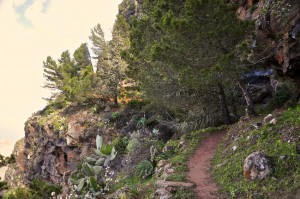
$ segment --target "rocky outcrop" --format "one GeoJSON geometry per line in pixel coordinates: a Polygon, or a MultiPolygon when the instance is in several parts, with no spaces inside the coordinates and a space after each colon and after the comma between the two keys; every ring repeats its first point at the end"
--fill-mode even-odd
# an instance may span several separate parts
{"type": "MultiPolygon", "coordinates": [[[[125,137],[130,140],[129,154],[126,157],[121,155],[123,151],[119,151],[118,156],[111,162],[110,167],[116,172],[122,171],[126,173],[133,173],[136,165],[142,161],[152,158],[156,152],[153,147],[156,139],[167,141],[173,133],[171,128],[166,125],[161,124],[157,121],[153,122],[147,126],[146,121],[152,116],[138,110],[130,108],[126,108],[122,110],[106,110],[103,106],[100,111],[94,112],[92,107],[94,104],[84,105],[72,104],[67,107],[47,113],[44,111],[39,112],[29,118],[25,125],[25,138],[16,145],[14,152],[17,158],[16,164],[10,166],[6,174],[6,179],[12,187],[30,183],[33,179],[40,178],[51,183],[63,185],[64,194],[68,192],[68,178],[77,168],[78,163],[91,154],[95,147],[95,139],[97,135],[102,136],[106,143],[110,143],[118,137],[122,140],[125,137]]],[[[125,150],[124,145],[122,149],[125,150]]]]}
{"type": "Polygon", "coordinates": [[[10,164],[5,172],[5,181],[7,181],[9,186],[14,187],[18,187],[23,185],[24,174],[25,166],[25,162],[26,158],[24,152],[24,138],[23,138],[16,142],[16,143],[13,150],[13,153],[16,157],[16,162],[12,164],[10,164]]]}
{"type": "Polygon", "coordinates": [[[36,114],[27,121],[25,125],[25,138],[21,141],[17,143],[14,152],[17,158],[16,164],[10,166],[6,174],[6,179],[11,186],[18,186],[23,183],[27,183],[36,178],[42,178],[42,179],[56,184],[67,185],[68,176],[76,169],[76,166],[79,161],[88,155],[95,145],[95,139],[97,134],[101,135],[108,142],[112,140],[116,135],[116,131],[112,128],[103,127],[103,115],[93,113],[90,107],[83,107],[70,106],[70,107],[45,115],[41,112],[36,114]]]}
{"type": "Polygon", "coordinates": [[[294,79],[299,80],[300,76],[300,9],[300,2],[297,0],[275,1],[250,1],[252,0],[244,1],[239,0],[240,7],[238,11],[239,17],[243,20],[255,20],[257,30],[255,39],[253,42],[254,52],[257,57],[255,61],[265,62],[265,67],[271,67],[280,74],[283,74],[294,79]]]}
{"type": "Polygon", "coordinates": [[[269,161],[266,156],[263,152],[258,151],[252,153],[245,159],[243,167],[243,171],[245,179],[249,180],[262,179],[266,178],[269,174],[271,171],[271,167],[269,161]]]}

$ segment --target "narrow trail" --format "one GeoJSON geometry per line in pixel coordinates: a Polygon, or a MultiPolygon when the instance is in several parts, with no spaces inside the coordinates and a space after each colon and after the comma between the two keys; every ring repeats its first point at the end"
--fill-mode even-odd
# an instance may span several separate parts
{"type": "Polygon", "coordinates": [[[211,162],[217,149],[217,147],[225,133],[224,131],[217,133],[211,135],[201,143],[195,154],[191,157],[188,164],[189,170],[188,179],[196,184],[196,190],[199,199],[217,199],[221,198],[218,193],[217,185],[213,181],[211,175],[211,162]]]}

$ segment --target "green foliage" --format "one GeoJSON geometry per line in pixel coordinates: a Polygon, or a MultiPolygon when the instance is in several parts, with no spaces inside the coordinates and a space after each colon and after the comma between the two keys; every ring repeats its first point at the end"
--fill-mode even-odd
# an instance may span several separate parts
{"type": "Polygon", "coordinates": [[[195,199],[197,198],[197,194],[191,189],[189,188],[180,187],[176,189],[176,192],[174,196],[174,199],[195,199]]]}
{"type": "Polygon", "coordinates": [[[185,120],[190,120],[197,123],[198,127],[206,127],[210,125],[218,125],[222,119],[222,110],[216,104],[222,102],[215,101],[219,99],[220,88],[224,87],[225,91],[237,83],[234,81],[243,70],[237,66],[242,65],[236,63],[238,59],[233,54],[236,45],[244,39],[247,32],[252,26],[250,23],[239,21],[236,16],[236,6],[219,1],[206,1],[191,0],[175,2],[171,1],[153,1],[147,0],[142,2],[143,13],[131,19],[130,48],[123,55],[128,64],[127,74],[139,83],[142,91],[145,96],[152,101],[168,107],[174,110],[179,109],[184,113],[185,120]]]}
{"type": "Polygon", "coordinates": [[[235,125],[229,130],[227,138],[219,148],[213,162],[214,167],[213,172],[214,178],[221,188],[221,191],[237,198],[256,198],[256,196],[260,196],[262,198],[276,198],[280,194],[284,193],[288,198],[292,198],[300,188],[300,155],[297,151],[297,140],[299,136],[300,119],[299,115],[300,105],[289,109],[279,117],[278,116],[276,125],[266,125],[259,129],[251,130],[249,127],[253,121],[251,121],[244,123],[241,122],[235,125]],[[251,153],[258,150],[264,152],[272,163],[272,171],[267,180],[245,181],[243,175],[243,160],[251,153]],[[232,146],[237,146],[236,150],[232,152],[232,146]]]}
{"type": "Polygon", "coordinates": [[[30,189],[24,188],[19,187],[15,189],[9,191],[3,195],[3,199],[21,199],[19,198],[26,199],[34,199],[32,195],[29,190],[30,189]]]}
{"type": "Polygon", "coordinates": [[[134,100],[130,100],[127,104],[127,106],[131,108],[132,109],[136,109],[140,110],[140,109],[147,104],[145,103],[147,102],[138,100],[132,99],[134,100]]]}
{"type": "Polygon", "coordinates": [[[94,45],[94,50],[97,56],[97,75],[98,79],[97,83],[99,88],[97,92],[101,95],[109,98],[113,98],[116,104],[117,102],[117,96],[121,94],[123,80],[125,79],[125,70],[127,67],[127,63],[121,59],[121,51],[127,49],[129,45],[129,37],[128,39],[129,26],[122,14],[118,14],[117,19],[115,22],[112,33],[113,37],[111,41],[107,42],[104,41],[103,33],[99,24],[92,30],[92,35],[90,38],[94,45]]]}
{"type": "Polygon", "coordinates": [[[138,121],[138,125],[142,126],[143,127],[144,127],[147,120],[145,116],[145,113],[144,116],[139,119],[138,121]]]}
{"type": "Polygon", "coordinates": [[[278,88],[276,92],[270,101],[268,105],[268,109],[270,110],[274,110],[274,109],[282,107],[292,96],[290,89],[288,85],[284,84],[278,88]]]}
{"type": "Polygon", "coordinates": [[[112,144],[121,156],[121,154],[124,154],[126,153],[126,149],[129,142],[127,138],[126,137],[122,138],[119,137],[115,139],[112,143],[112,144]]]}
{"type": "MultiPolygon", "coordinates": [[[[11,190],[4,194],[3,198],[6,199],[21,199],[19,198],[26,199],[33,199],[50,198],[52,192],[55,192],[56,195],[60,194],[62,190],[62,188],[61,186],[52,184],[47,182],[40,179],[35,179],[31,182],[30,183],[28,188],[19,187],[11,190]]],[[[6,183],[2,183],[5,185],[3,186],[7,186],[6,183]]]]}
{"type": "Polygon", "coordinates": [[[92,107],[92,112],[96,114],[99,113],[101,107],[99,107],[101,106],[97,104],[92,107]]]}
{"type": "Polygon", "coordinates": [[[153,174],[154,172],[154,168],[153,164],[149,161],[148,160],[144,160],[138,164],[135,169],[135,177],[140,178],[138,179],[143,180],[147,178],[153,174]]]}
{"type": "Polygon", "coordinates": [[[11,156],[5,157],[4,156],[0,154],[0,167],[6,166],[6,165],[15,163],[16,162],[16,158],[14,154],[9,155],[11,156]]]}
{"type": "Polygon", "coordinates": [[[95,153],[90,157],[86,157],[86,159],[78,168],[77,172],[72,175],[69,179],[70,184],[72,185],[71,196],[77,194],[83,197],[87,197],[88,194],[90,197],[95,198],[102,194],[109,191],[109,184],[111,180],[113,174],[110,174],[108,165],[110,161],[114,160],[117,154],[115,148],[111,145],[107,144],[103,145],[103,138],[97,134],[96,141],[96,146],[95,153]]]}
{"type": "Polygon", "coordinates": [[[31,194],[33,199],[34,198],[48,198],[50,197],[52,192],[55,192],[56,195],[60,194],[62,191],[62,187],[58,185],[48,183],[40,179],[34,179],[29,185],[29,191],[31,194]]]}
{"type": "Polygon", "coordinates": [[[54,131],[61,132],[62,132],[67,129],[66,117],[65,119],[65,117],[61,115],[61,110],[51,112],[49,115],[47,115],[38,118],[38,124],[41,126],[43,126],[48,123],[51,124],[52,124],[54,131]]]}
{"type": "Polygon", "coordinates": [[[80,75],[68,79],[66,85],[64,86],[64,90],[67,96],[67,99],[71,101],[83,101],[87,99],[92,97],[91,95],[96,84],[95,83],[95,74],[94,74],[92,66],[91,67],[90,65],[80,71],[80,75]]]}
{"type": "Polygon", "coordinates": [[[4,181],[0,181],[0,191],[2,191],[9,188],[8,185],[8,183],[4,181]]]}
{"type": "Polygon", "coordinates": [[[111,117],[112,115],[112,120],[114,121],[118,119],[121,115],[122,114],[118,111],[114,111],[116,112],[112,112],[111,117]]]}
{"type": "Polygon", "coordinates": [[[94,88],[94,79],[93,81],[94,74],[87,45],[84,43],[77,49],[75,51],[73,55],[74,58],[72,59],[69,51],[65,51],[61,54],[61,58],[56,61],[52,58],[48,56],[46,61],[43,62],[44,72],[44,76],[46,79],[45,87],[53,90],[58,91],[53,95],[51,100],[55,99],[62,95],[66,97],[67,100],[74,101],[81,101],[87,99],[92,91],[92,88],[94,88]]]}

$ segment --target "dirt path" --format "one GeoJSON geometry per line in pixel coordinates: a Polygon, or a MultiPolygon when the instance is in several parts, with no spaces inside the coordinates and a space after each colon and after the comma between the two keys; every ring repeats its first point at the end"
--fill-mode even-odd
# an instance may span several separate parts
{"type": "Polygon", "coordinates": [[[204,140],[194,155],[190,158],[189,163],[189,170],[188,179],[196,184],[196,189],[199,199],[217,199],[222,198],[218,196],[218,190],[216,185],[213,181],[211,175],[211,161],[216,151],[218,145],[225,133],[226,132],[220,132],[209,136],[206,140],[204,140]]]}

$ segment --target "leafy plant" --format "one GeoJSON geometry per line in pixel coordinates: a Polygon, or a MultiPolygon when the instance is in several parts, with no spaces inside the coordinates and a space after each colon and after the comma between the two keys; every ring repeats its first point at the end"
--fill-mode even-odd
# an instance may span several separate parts
{"type": "Polygon", "coordinates": [[[144,127],[147,120],[146,121],[146,116],[145,115],[138,120],[138,125],[142,126],[143,127],[144,127]]]}
{"type": "Polygon", "coordinates": [[[150,161],[146,160],[144,160],[138,164],[135,169],[135,176],[139,178],[141,180],[145,179],[150,176],[154,173],[154,169],[153,165],[150,161]]]}
{"type": "Polygon", "coordinates": [[[91,108],[93,113],[99,113],[101,107],[97,104],[95,105],[91,108]]]}
{"type": "Polygon", "coordinates": [[[126,152],[126,148],[129,142],[127,138],[125,137],[123,138],[118,138],[114,140],[112,144],[119,153],[119,154],[124,153],[126,152]]]}
{"type": "Polygon", "coordinates": [[[115,120],[119,118],[121,114],[119,111],[114,111],[116,112],[112,112],[112,120],[115,120]]]}
{"type": "Polygon", "coordinates": [[[68,179],[70,183],[74,189],[72,194],[78,194],[83,197],[89,196],[95,198],[101,194],[105,193],[105,192],[109,191],[109,182],[112,180],[110,176],[114,173],[109,171],[109,167],[108,165],[110,161],[114,160],[117,154],[115,148],[111,145],[107,144],[103,146],[103,138],[97,134],[96,141],[96,148],[93,155],[85,158],[87,159],[81,164],[80,170],[79,170],[68,179]]]}

